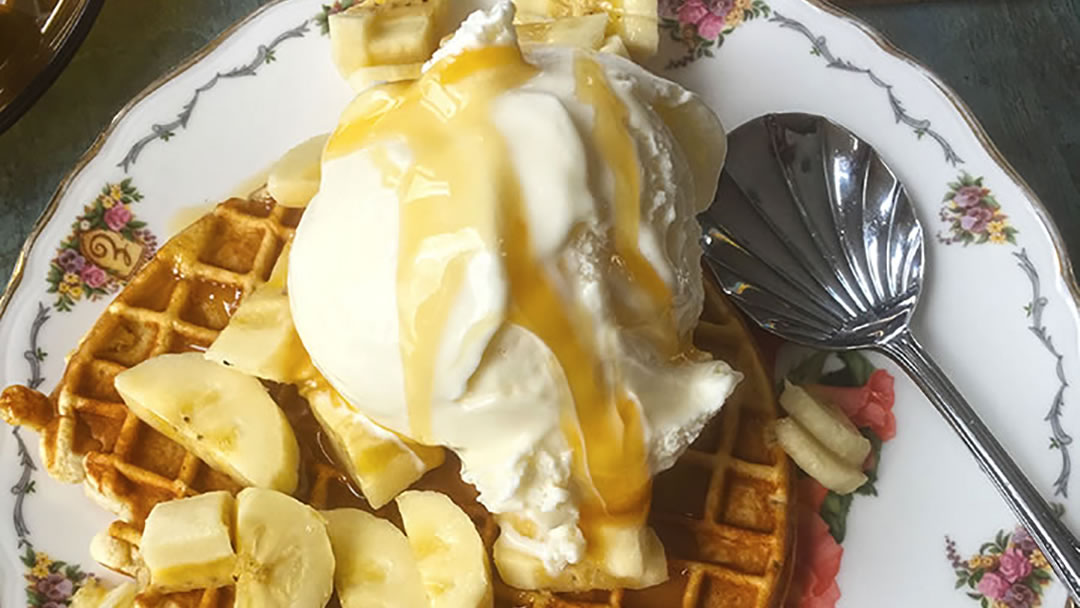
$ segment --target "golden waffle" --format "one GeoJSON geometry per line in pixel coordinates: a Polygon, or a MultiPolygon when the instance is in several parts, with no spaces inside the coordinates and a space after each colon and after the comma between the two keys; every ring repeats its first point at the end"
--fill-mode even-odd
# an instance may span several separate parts
{"type": "MultiPolygon", "coordinates": [[[[225,324],[240,298],[268,276],[283,243],[300,217],[298,212],[273,207],[269,202],[232,200],[170,241],[118,297],[75,351],[59,387],[48,400],[20,387],[9,388],[0,403],[5,418],[43,430],[43,448],[50,473],[73,482],[79,479],[65,463],[84,462],[88,491],[122,518],[95,540],[94,555],[105,565],[137,577],[140,570],[137,547],[145,516],[156,502],[218,488],[237,489],[235,484],[132,416],[111,387],[115,374],[155,354],[205,348],[225,324]]],[[[620,590],[570,594],[518,591],[496,581],[496,606],[546,608],[774,608],[782,605],[789,575],[793,533],[791,474],[788,458],[768,440],[768,426],[778,415],[770,380],[745,325],[711,284],[707,284],[706,306],[697,335],[698,346],[729,362],[746,376],[719,415],[675,466],[656,478],[651,519],[667,550],[671,578],[661,586],[639,591],[620,590]]],[[[302,482],[298,495],[320,509],[348,506],[370,509],[324,455],[317,425],[293,387],[277,386],[272,392],[296,429],[304,455],[302,482]]],[[[477,502],[475,490],[460,480],[457,459],[449,457],[446,464],[427,474],[415,487],[443,491],[471,515],[490,550],[499,531],[493,517],[477,502]]],[[[233,604],[230,588],[166,595],[140,595],[139,607],[224,607],[233,604]]],[[[375,513],[401,525],[394,502],[375,513]]]]}
{"type": "Polygon", "coordinates": [[[222,204],[168,242],[113,301],[71,355],[62,378],[47,400],[20,386],[7,389],[0,400],[0,415],[10,422],[35,427],[41,434],[41,453],[49,474],[64,482],[84,481],[89,495],[126,521],[141,522],[155,503],[214,489],[239,489],[230,478],[211,469],[181,447],[143,423],[128,410],[113,387],[113,378],[122,371],[157,354],[205,349],[223,328],[242,296],[267,279],[284,243],[299,221],[301,211],[276,206],[269,200],[233,199],[222,204]]]}

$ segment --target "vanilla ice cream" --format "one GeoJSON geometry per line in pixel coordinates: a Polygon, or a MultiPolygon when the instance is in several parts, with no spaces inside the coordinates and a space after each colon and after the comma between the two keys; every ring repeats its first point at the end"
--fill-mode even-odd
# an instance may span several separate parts
{"type": "Polygon", "coordinates": [[[513,7],[507,2],[471,16],[432,58],[418,82],[383,85],[362,93],[345,112],[323,155],[321,187],[298,227],[290,259],[289,292],[295,324],[317,368],[353,406],[385,427],[421,442],[447,446],[460,456],[463,474],[503,526],[499,544],[538,560],[551,576],[586,559],[609,522],[644,530],[653,475],[671,466],[735,387],[740,375],[692,348],[690,337],[703,303],[696,216],[712,199],[725,153],[725,137],[717,117],[693,94],[618,57],[552,46],[520,52],[511,23],[513,7]]]}

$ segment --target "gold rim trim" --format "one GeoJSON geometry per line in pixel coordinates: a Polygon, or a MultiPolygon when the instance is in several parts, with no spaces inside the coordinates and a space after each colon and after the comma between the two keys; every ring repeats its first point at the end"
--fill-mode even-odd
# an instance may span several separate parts
{"type": "MultiPolygon", "coordinates": [[[[932,71],[909,54],[897,47],[882,34],[858,18],[824,0],[802,0],[808,4],[853,26],[869,38],[883,51],[916,69],[939,90],[962,118],[989,156],[1027,197],[1053,246],[1058,273],[1072,296],[1074,308],[1080,312],[1080,288],[1064,242],[1045,205],[994,144],[971,110],[954,91],[932,71]]],[[[74,178],[97,156],[107,139],[132,109],[164,85],[209,55],[236,32],[286,0],[273,0],[226,29],[213,40],[162,76],[154,81],[121,108],[80,159],[61,181],[43,212],[35,222],[20,251],[8,282],[0,299],[0,321],[6,313],[11,300],[22,279],[30,252],[41,233],[55,214],[60,202],[74,178]]]]}
{"type": "Polygon", "coordinates": [[[0,320],[2,320],[13,297],[22,280],[30,253],[41,233],[53,218],[61,200],[76,177],[82,172],[85,167],[97,157],[101,149],[120,123],[136,106],[163,86],[209,55],[236,32],[286,0],[273,0],[222,31],[218,36],[160,77],[155,80],[129,101],[114,115],[107,126],[97,137],[71,170],[64,176],[22,245],[8,281],[0,298],[0,320]]]}
{"type": "Polygon", "coordinates": [[[1058,274],[1064,281],[1073,301],[1075,312],[1080,313],[1080,287],[1065,243],[1045,204],[1005,157],[993,142],[972,111],[956,92],[943,81],[938,75],[907,52],[899,48],[874,28],[857,17],[825,0],[802,0],[807,3],[853,26],[869,38],[882,50],[916,69],[934,85],[959,114],[991,159],[1014,183],[1026,197],[1035,211],[1036,215],[1049,237],[1054,250],[1058,274]]]}

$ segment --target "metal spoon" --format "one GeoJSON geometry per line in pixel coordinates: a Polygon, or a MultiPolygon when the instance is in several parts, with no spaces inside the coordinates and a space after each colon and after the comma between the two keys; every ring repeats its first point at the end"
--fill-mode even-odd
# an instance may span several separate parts
{"type": "Polygon", "coordinates": [[[820,116],[801,114],[770,114],[746,123],[731,134],[728,160],[714,203],[700,217],[707,262],[727,294],[759,325],[789,341],[828,350],[870,349],[887,355],[903,368],[950,424],[1035,541],[1071,596],[1080,600],[1080,545],[948,378],[911,333],[909,323],[921,289],[923,270],[923,233],[902,185],[871,147],[850,132],[820,116]]]}

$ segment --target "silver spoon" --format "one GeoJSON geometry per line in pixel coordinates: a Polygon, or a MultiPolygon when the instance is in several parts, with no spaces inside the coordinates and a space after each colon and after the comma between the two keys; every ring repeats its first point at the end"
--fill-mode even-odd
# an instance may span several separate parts
{"type": "Polygon", "coordinates": [[[700,217],[707,263],[725,291],[757,324],[786,340],[826,350],[870,349],[885,354],[902,367],[954,429],[1032,537],[1071,596],[1080,600],[1080,545],[952,383],[911,333],[909,323],[919,297],[923,273],[923,233],[902,185],[871,147],[852,133],[820,116],[793,114],[769,114],[742,125],[730,135],[728,160],[714,203],[700,217]]]}

